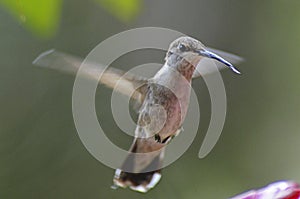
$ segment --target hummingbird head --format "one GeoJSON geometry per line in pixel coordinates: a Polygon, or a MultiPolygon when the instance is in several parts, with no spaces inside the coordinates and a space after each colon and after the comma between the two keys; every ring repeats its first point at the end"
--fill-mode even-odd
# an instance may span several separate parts
{"type": "Polygon", "coordinates": [[[223,58],[216,54],[207,50],[203,44],[199,41],[193,38],[186,36],[177,39],[170,44],[166,57],[166,60],[174,63],[179,62],[183,59],[192,64],[196,66],[203,57],[208,57],[206,58],[214,59],[224,64],[229,67],[232,71],[238,74],[240,74],[240,73],[231,63],[227,61],[223,58]]]}

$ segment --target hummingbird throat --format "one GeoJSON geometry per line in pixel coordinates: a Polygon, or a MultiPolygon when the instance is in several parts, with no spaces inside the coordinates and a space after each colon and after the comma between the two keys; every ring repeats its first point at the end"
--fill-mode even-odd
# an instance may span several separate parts
{"type": "Polygon", "coordinates": [[[196,59],[191,62],[188,61],[179,55],[178,55],[175,53],[173,53],[169,52],[168,55],[166,62],[167,60],[167,65],[172,68],[177,70],[181,75],[185,77],[186,80],[191,81],[192,77],[196,67],[194,66],[201,60],[196,60],[196,59]],[[194,62],[196,63],[193,63],[194,62]]]}

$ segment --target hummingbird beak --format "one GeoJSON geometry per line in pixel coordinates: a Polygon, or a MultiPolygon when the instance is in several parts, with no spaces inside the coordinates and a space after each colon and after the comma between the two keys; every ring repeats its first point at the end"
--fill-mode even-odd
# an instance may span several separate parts
{"type": "Polygon", "coordinates": [[[229,67],[232,71],[238,74],[241,74],[241,72],[236,69],[232,64],[223,58],[216,54],[204,49],[199,50],[195,51],[200,55],[204,57],[205,57],[209,58],[214,59],[224,64],[229,67]]]}

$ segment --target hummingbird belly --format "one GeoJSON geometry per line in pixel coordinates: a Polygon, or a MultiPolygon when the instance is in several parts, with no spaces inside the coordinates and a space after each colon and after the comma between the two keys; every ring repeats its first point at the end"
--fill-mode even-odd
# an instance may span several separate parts
{"type": "Polygon", "coordinates": [[[162,85],[151,83],[149,86],[147,95],[143,104],[140,110],[138,125],[144,129],[142,135],[136,135],[139,137],[151,137],[155,136],[155,139],[160,143],[164,143],[171,137],[177,134],[179,129],[180,129],[185,118],[188,106],[190,93],[190,89],[182,89],[179,96],[170,89],[162,85]]]}

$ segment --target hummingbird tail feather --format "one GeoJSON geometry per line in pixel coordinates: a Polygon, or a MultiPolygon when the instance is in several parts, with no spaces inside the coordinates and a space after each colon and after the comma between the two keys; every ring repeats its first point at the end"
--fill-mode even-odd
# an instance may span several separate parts
{"type": "Polygon", "coordinates": [[[121,187],[123,188],[130,187],[132,190],[140,192],[146,192],[150,189],[154,187],[159,181],[161,177],[161,171],[162,161],[164,154],[163,148],[155,153],[148,154],[146,153],[141,156],[135,156],[135,153],[141,153],[137,148],[138,142],[135,142],[131,149],[132,154],[129,154],[121,168],[116,170],[113,182],[114,182],[114,187],[121,187]],[[125,172],[127,171],[134,171],[132,172],[125,172]]]}
{"type": "Polygon", "coordinates": [[[132,190],[140,192],[146,192],[150,189],[154,187],[159,181],[161,177],[161,171],[159,170],[150,172],[142,173],[131,173],[122,171],[118,168],[115,173],[114,182],[115,186],[125,188],[129,186],[132,190]]]}

